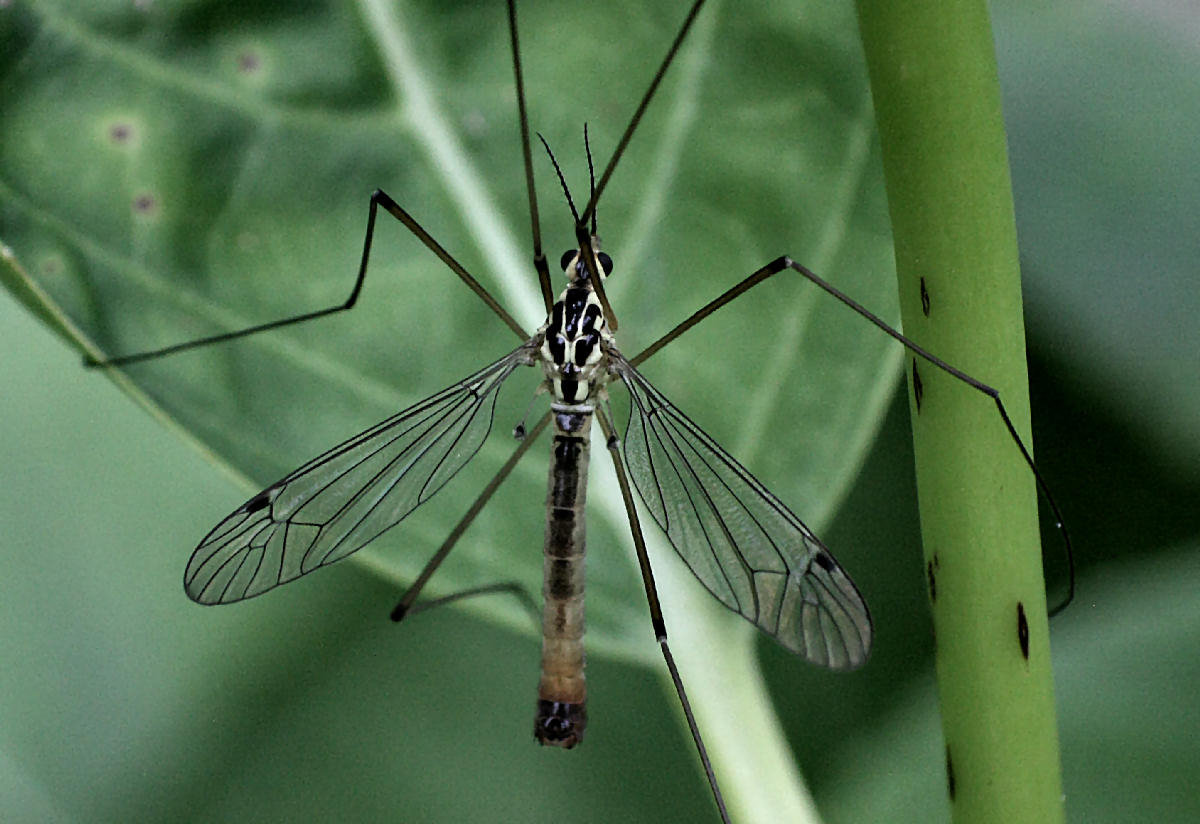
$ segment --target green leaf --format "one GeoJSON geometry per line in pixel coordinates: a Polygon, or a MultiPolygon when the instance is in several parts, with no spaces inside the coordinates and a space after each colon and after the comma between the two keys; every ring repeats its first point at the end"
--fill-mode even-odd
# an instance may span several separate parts
{"type": "MultiPolygon", "coordinates": [[[[347,295],[360,252],[369,192],[378,185],[390,193],[532,330],[541,307],[527,249],[528,222],[503,5],[365,2],[358,6],[261,8],[237,14],[224,4],[25,4],[3,12],[5,140],[0,148],[0,237],[83,351],[113,355],[146,350],[334,304],[347,295]]],[[[600,232],[617,265],[609,290],[630,355],[728,286],[779,254],[789,252],[887,316],[894,316],[888,241],[866,90],[849,13],[792,18],[763,3],[731,10],[713,5],[674,67],[599,205],[600,232]]],[[[121,384],[257,489],[331,445],[457,379],[516,343],[506,329],[403,227],[382,216],[361,304],[345,315],[127,368],[121,384]]],[[[827,520],[862,459],[896,375],[887,342],[805,283],[780,279],[726,310],[648,364],[645,371],[677,402],[817,527],[827,520]]],[[[570,11],[531,1],[519,7],[532,126],[554,147],[578,202],[587,190],[581,126],[587,121],[597,162],[603,165],[679,23],[684,9],[604,4],[570,11]],[[563,43],[563,31],[579,32],[579,45],[563,43]]],[[[527,459],[434,581],[440,593],[514,577],[536,592],[545,464],[527,459]]],[[[375,570],[398,582],[410,579],[513,444],[504,435],[521,416],[537,380],[528,373],[509,381],[482,456],[431,505],[365,552],[375,570]]],[[[593,647],[649,658],[641,590],[615,515],[593,519],[588,621],[593,647]]],[[[545,156],[535,156],[549,259],[572,243],[568,216],[545,156]]],[[[514,626],[529,626],[519,607],[494,599],[481,608],[514,626]]]]}

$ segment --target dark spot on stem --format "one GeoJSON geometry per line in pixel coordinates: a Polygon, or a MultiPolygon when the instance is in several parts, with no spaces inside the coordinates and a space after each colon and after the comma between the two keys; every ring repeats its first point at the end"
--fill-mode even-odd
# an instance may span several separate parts
{"type": "Polygon", "coordinates": [[[931,603],[936,603],[936,599],[937,595],[936,590],[936,573],[933,561],[932,560],[927,562],[927,576],[930,599],[931,603]]]}
{"type": "Polygon", "coordinates": [[[920,281],[920,292],[923,314],[928,317],[930,314],[931,302],[930,295],[928,291],[925,278],[921,276],[920,281]]]}
{"type": "Polygon", "coordinates": [[[1019,643],[1023,658],[1028,662],[1029,656],[1029,629],[1023,603],[1018,602],[1017,609],[1017,634],[1019,643]]]}
{"type": "Polygon", "coordinates": [[[237,62],[238,70],[245,73],[252,73],[257,71],[261,66],[261,59],[257,53],[253,51],[245,51],[240,53],[237,58],[237,62]]]}
{"type": "Polygon", "coordinates": [[[923,397],[923,384],[918,371],[917,359],[914,356],[912,364],[912,384],[917,412],[920,413],[923,397]]]}
{"type": "Polygon", "coordinates": [[[946,749],[946,770],[948,785],[948,795],[952,803],[955,800],[956,792],[956,779],[951,755],[949,746],[947,744],[946,749]]]}
{"type": "Polygon", "coordinates": [[[124,144],[128,142],[132,135],[132,128],[129,124],[123,123],[117,123],[110,126],[109,131],[109,136],[115,144],[124,144]]]}
{"type": "Polygon", "coordinates": [[[133,208],[136,213],[144,215],[149,214],[155,211],[157,206],[157,202],[153,195],[147,193],[143,193],[136,196],[133,201],[133,208]]]}

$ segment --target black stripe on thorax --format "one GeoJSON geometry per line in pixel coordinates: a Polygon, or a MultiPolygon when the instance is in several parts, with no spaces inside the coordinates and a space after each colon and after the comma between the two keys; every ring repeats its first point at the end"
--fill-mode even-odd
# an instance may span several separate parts
{"type": "Polygon", "coordinates": [[[590,289],[579,287],[570,287],[564,293],[562,302],[563,308],[563,332],[569,338],[573,338],[579,335],[586,318],[586,311],[591,293],[590,289]]]}

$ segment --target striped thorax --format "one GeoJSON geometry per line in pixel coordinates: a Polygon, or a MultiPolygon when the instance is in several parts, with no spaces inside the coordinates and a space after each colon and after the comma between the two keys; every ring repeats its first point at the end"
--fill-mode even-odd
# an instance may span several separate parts
{"type": "MultiPolygon", "coordinates": [[[[541,355],[546,382],[556,402],[569,404],[589,403],[608,381],[609,377],[603,344],[612,344],[612,337],[601,304],[596,295],[580,249],[563,254],[562,267],[569,277],[569,283],[552,308],[550,316],[540,331],[542,338],[541,355]]],[[[604,278],[612,270],[612,262],[607,254],[596,252],[594,259],[596,271],[604,278]]],[[[593,247],[599,242],[593,237],[593,247]]]]}

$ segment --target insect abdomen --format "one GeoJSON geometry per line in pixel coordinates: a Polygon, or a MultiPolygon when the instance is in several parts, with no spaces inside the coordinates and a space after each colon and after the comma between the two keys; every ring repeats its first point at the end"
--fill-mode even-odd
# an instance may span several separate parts
{"type": "Polygon", "coordinates": [[[585,629],[584,608],[585,505],[591,416],[591,409],[558,407],[554,405],[553,457],[550,468],[545,543],[543,596],[544,600],[542,668],[534,733],[539,743],[569,748],[581,742],[586,725],[586,691],[583,638],[585,629]]]}

